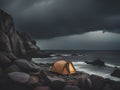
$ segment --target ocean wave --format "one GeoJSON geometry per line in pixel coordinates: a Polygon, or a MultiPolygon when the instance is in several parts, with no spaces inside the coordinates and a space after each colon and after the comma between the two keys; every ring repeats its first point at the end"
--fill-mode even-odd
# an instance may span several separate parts
{"type": "Polygon", "coordinates": [[[93,74],[101,76],[105,78],[108,78],[112,80],[119,81],[120,81],[120,78],[114,77],[110,75],[115,69],[114,67],[120,67],[112,64],[106,64],[106,67],[101,67],[97,66],[89,65],[83,62],[73,62],[73,64],[75,67],[77,71],[81,71],[86,72],[90,74],[93,74]]]}

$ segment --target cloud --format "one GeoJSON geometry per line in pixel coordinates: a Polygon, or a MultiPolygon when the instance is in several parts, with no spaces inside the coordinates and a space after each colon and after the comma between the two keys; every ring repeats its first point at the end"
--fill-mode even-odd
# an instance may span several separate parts
{"type": "Polygon", "coordinates": [[[119,7],[120,1],[116,0],[117,1],[109,0],[12,0],[11,2],[6,0],[1,0],[0,3],[1,3],[1,7],[13,16],[16,26],[17,30],[20,30],[28,33],[35,37],[40,38],[49,38],[53,37],[69,35],[74,34],[83,33],[91,31],[94,31],[102,29],[106,31],[115,32],[119,33],[119,28],[120,28],[119,24],[120,20],[119,7]]]}
{"type": "Polygon", "coordinates": [[[93,32],[89,32],[84,34],[78,35],[73,35],[61,37],[58,37],[50,39],[37,40],[37,43],[39,47],[40,45],[41,49],[46,50],[59,50],[57,49],[62,50],[120,50],[120,39],[119,41],[120,36],[119,34],[111,33],[108,32],[104,33],[101,31],[97,31],[93,32]]]}

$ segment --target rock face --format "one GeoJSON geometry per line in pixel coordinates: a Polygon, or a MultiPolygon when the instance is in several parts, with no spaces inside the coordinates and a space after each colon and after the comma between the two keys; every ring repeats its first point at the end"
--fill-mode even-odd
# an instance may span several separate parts
{"type": "Polygon", "coordinates": [[[36,47],[36,42],[30,37],[24,33],[19,32],[15,30],[15,28],[13,20],[11,16],[2,10],[0,8],[0,66],[4,67],[9,66],[9,64],[18,58],[30,58],[35,57],[40,55],[40,49],[37,45],[36,47]],[[34,53],[34,55],[31,54],[34,53]]]}

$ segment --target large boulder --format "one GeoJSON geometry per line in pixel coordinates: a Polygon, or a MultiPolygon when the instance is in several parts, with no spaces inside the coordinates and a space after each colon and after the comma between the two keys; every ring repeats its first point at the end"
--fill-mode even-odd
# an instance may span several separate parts
{"type": "Polygon", "coordinates": [[[31,62],[26,60],[27,59],[18,59],[20,60],[16,60],[15,63],[22,71],[27,72],[35,72],[39,70],[39,66],[38,66],[35,64],[31,62]]]}
{"type": "Polygon", "coordinates": [[[54,90],[63,90],[64,86],[65,86],[65,82],[58,80],[56,80],[52,82],[52,87],[50,87],[54,90]]]}
{"type": "Polygon", "coordinates": [[[18,72],[22,71],[21,70],[16,64],[13,64],[11,65],[5,69],[4,70],[5,73],[18,72]]]}
{"type": "Polygon", "coordinates": [[[77,85],[76,86],[78,85],[78,81],[76,80],[68,80],[66,83],[66,85],[73,85],[71,86],[75,85],[73,86],[77,85]]]}
{"type": "Polygon", "coordinates": [[[34,85],[39,83],[39,77],[35,76],[30,76],[30,77],[27,83],[29,85],[34,85]]]}
{"type": "Polygon", "coordinates": [[[92,82],[89,77],[88,75],[83,75],[77,80],[78,82],[78,87],[82,89],[83,90],[91,90],[92,86],[92,82]]]}
{"type": "Polygon", "coordinates": [[[12,62],[6,55],[0,54],[0,67],[5,68],[11,65],[12,62]]]}
{"type": "Polygon", "coordinates": [[[102,89],[105,90],[113,90],[110,84],[106,84],[104,88],[102,89]]]}
{"type": "Polygon", "coordinates": [[[48,86],[52,88],[52,90],[62,90],[64,88],[65,84],[65,80],[62,78],[55,75],[48,75],[46,72],[42,71],[41,71],[40,75],[43,80],[44,80],[43,85],[48,86]]]}
{"type": "Polygon", "coordinates": [[[120,78],[120,69],[118,69],[114,70],[111,74],[111,76],[117,77],[120,78]]]}
{"type": "Polygon", "coordinates": [[[120,82],[116,82],[113,86],[113,90],[120,90],[120,82]]]}
{"type": "Polygon", "coordinates": [[[91,75],[90,78],[90,79],[92,82],[92,89],[95,90],[103,90],[103,89],[105,85],[105,79],[99,76],[95,75],[91,75]]]}
{"type": "Polygon", "coordinates": [[[0,90],[33,90],[30,84],[30,86],[29,86],[23,83],[24,84],[16,82],[10,79],[8,76],[5,75],[1,77],[0,80],[0,90]]]}
{"type": "Polygon", "coordinates": [[[6,68],[12,64],[12,62],[13,62],[17,59],[14,55],[13,53],[7,52],[0,52],[0,67],[5,68],[6,68]]]}
{"type": "Polygon", "coordinates": [[[19,83],[27,83],[29,81],[30,77],[30,75],[26,73],[22,72],[10,72],[12,73],[8,73],[8,77],[12,80],[19,83]]]}
{"type": "Polygon", "coordinates": [[[85,61],[85,63],[98,66],[105,66],[105,64],[102,60],[98,59],[91,62],[87,61],[85,61]]]}
{"type": "Polygon", "coordinates": [[[8,73],[8,76],[10,79],[11,80],[14,82],[21,84],[30,85],[34,85],[39,83],[39,77],[30,75],[26,73],[22,72],[10,72],[12,73],[8,73]]]}

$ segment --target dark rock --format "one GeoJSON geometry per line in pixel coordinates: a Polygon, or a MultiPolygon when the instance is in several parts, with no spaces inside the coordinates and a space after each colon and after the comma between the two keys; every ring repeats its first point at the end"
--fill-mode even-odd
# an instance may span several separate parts
{"type": "Polygon", "coordinates": [[[103,79],[105,80],[105,83],[112,85],[116,82],[108,78],[103,79]]]}
{"type": "Polygon", "coordinates": [[[66,82],[66,86],[67,85],[77,86],[78,84],[79,83],[75,80],[69,80],[66,82]]]}
{"type": "Polygon", "coordinates": [[[81,90],[79,87],[70,85],[66,85],[63,90],[81,90]]]}
{"type": "Polygon", "coordinates": [[[39,70],[39,66],[38,66],[35,64],[31,62],[24,59],[18,59],[20,60],[16,60],[15,63],[22,71],[27,72],[35,72],[39,70]]]}
{"type": "Polygon", "coordinates": [[[24,56],[32,58],[37,57],[38,57],[40,50],[40,48],[36,45],[36,41],[32,39],[29,35],[26,34],[21,32],[17,32],[17,33],[21,38],[24,48],[23,49],[25,48],[26,52],[26,54],[24,56]]]}
{"type": "Polygon", "coordinates": [[[29,81],[30,77],[30,75],[26,73],[22,72],[10,72],[12,73],[8,73],[8,77],[13,81],[20,83],[27,83],[29,81]]]}
{"type": "Polygon", "coordinates": [[[47,86],[38,86],[33,89],[35,90],[51,90],[51,88],[47,86]]]}
{"type": "Polygon", "coordinates": [[[0,67],[5,68],[11,65],[12,62],[11,61],[6,55],[0,54],[0,67]]]}
{"type": "Polygon", "coordinates": [[[78,56],[78,54],[77,53],[73,53],[73,54],[70,55],[72,56],[78,56]]]}
{"type": "Polygon", "coordinates": [[[6,53],[6,55],[13,63],[16,59],[17,61],[17,57],[12,53],[6,53]]]}
{"type": "Polygon", "coordinates": [[[2,76],[3,72],[2,68],[0,68],[0,76],[2,76]]]}
{"type": "Polygon", "coordinates": [[[29,86],[25,84],[15,82],[8,78],[8,76],[4,75],[4,76],[0,78],[0,90],[33,90],[32,86],[29,86]]]}
{"type": "Polygon", "coordinates": [[[27,82],[28,85],[34,85],[39,83],[39,77],[35,76],[30,76],[29,80],[27,82]]]}
{"type": "Polygon", "coordinates": [[[102,89],[105,90],[113,90],[110,84],[106,84],[104,88],[102,89]]]}
{"type": "Polygon", "coordinates": [[[52,57],[50,55],[52,54],[45,52],[41,52],[40,50],[38,51],[29,50],[28,54],[29,55],[25,57],[39,58],[45,58],[52,57]]]}
{"type": "Polygon", "coordinates": [[[6,52],[0,52],[0,67],[5,68],[6,68],[12,64],[12,62],[14,62],[17,58],[12,54],[14,53],[6,52]]]}
{"type": "Polygon", "coordinates": [[[48,74],[43,71],[41,71],[40,75],[43,80],[44,80],[43,85],[48,86],[52,88],[52,90],[62,90],[64,88],[65,84],[65,82],[63,78],[58,77],[54,75],[53,76],[49,76],[48,74]]]}
{"type": "Polygon", "coordinates": [[[120,90],[120,82],[115,82],[112,86],[113,90],[120,90]]]}
{"type": "Polygon", "coordinates": [[[111,76],[117,77],[120,78],[120,69],[118,69],[114,70],[111,74],[111,76]]]}
{"type": "MultiPolygon", "coordinates": [[[[33,56],[32,53],[34,53],[40,51],[40,48],[37,46],[35,41],[29,36],[24,33],[19,32],[15,30],[15,28],[13,20],[11,16],[5,12],[0,9],[0,52],[4,52],[13,53],[14,56],[20,58],[29,58],[29,56],[30,56],[31,59],[32,57],[33,56]],[[29,55],[30,54],[30,52],[32,56],[29,55]]],[[[9,57],[8,58],[9,60],[9,57]]]]}
{"type": "Polygon", "coordinates": [[[52,82],[52,89],[55,90],[62,90],[64,88],[65,84],[65,82],[57,80],[56,80],[52,82]]]}
{"type": "Polygon", "coordinates": [[[19,67],[16,65],[14,64],[8,67],[4,70],[5,73],[18,72],[20,72],[21,71],[19,67]]]}
{"type": "MultiPolygon", "coordinates": [[[[5,32],[0,29],[0,51],[3,52],[12,52],[12,51],[9,38],[6,34],[5,32]]],[[[1,22],[1,21],[0,20],[0,22],[1,22]]],[[[1,26],[0,25],[0,27],[1,27],[1,26]]]]}
{"type": "Polygon", "coordinates": [[[103,90],[105,83],[104,77],[103,79],[102,77],[95,75],[91,75],[90,78],[92,82],[92,89],[95,90],[103,90]]]}
{"type": "Polygon", "coordinates": [[[89,77],[90,76],[84,75],[82,75],[78,80],[78,84],[79,88],[81,88],[83,90],[91,90],[92,86],[92,82],[89,77]]]}
{"type": "Polygon", "coordinates": [[[92,62],[86,61],[85,62],[85,63],[93,65],[101,66],[105,66],[105,63],[99,59],[93,61],[92,62]]]}

